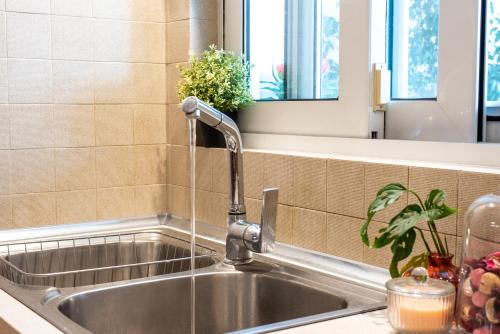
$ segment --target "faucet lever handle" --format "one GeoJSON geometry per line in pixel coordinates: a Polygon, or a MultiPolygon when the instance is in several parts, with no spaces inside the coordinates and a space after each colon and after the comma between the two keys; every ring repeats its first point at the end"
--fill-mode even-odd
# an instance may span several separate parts
{"type": "Polygon", "coordinates": [[[262,253],[270,252],[274,249],[277,217],[278,200],[279,188],[269,188],[263,190],[263,201],[261,218],[261,222],[260,249],[262,253]]]}

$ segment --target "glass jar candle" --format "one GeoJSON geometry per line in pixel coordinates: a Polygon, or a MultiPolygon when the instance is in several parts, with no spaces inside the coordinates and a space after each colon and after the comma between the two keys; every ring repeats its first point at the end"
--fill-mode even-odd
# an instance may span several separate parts
{"type": "Polygon", "coordinates": [[[465,217],[465,226],[462,258],[460,272],[460,281],[457,308],[457,322],[463,331],[476,334],[500,334],[500,197],[495,195],[488,195],[480,198],[471,205],[465,217]]]}
{"type": "Polygon", "coordinates": [[[392,279],[386,283],[387,293],[389,321],[394,329],[400,333],[416,333],[420,334],[445,333],[450,330],[453,319],[455,296],[455,287],[450,283],[445,281],[429,278],[426,269],[420,267],[413,270],[410,277],[392,279]]]}

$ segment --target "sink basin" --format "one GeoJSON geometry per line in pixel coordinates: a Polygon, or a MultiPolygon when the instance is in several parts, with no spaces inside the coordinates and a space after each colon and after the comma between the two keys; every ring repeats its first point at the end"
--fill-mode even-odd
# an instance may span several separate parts
{"type": "MultiPolygon", "coordinates": [[[[354,304],[360,300],[353,300],[349,293],[318,285],[295,276],[277,272],[263,265],[253,264],[241,271],[232,270],[196,275],[196,327],[198,333],[223,333],[273,324],[324,313],[336,312],[347,309],[349,305],[348,298],[354,304]]],[[[111,287],[74,295],[60,302],[59,309],[62,313],[81,326],[95,334],[132,333],[188,333],[190,329],[190,276],[175,278],[124,286],[111,287]]]]}

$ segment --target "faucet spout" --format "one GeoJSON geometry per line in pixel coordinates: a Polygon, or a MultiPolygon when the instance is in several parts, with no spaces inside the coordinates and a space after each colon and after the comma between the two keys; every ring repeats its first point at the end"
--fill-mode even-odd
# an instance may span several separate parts
{"type": "Polygon", "coordinates": [[[273,249],[275,238],[275,233],[278,189],[264,189],[262,216],[262,221],[260,225],[247,222],[246,215],[246,209],[244,201],[243,162],[243,147],[240,132],[235,122],[223,113],[195,97],[187,97],[182,104],[182,109],[188,119],[196,119],[208,125],[222,133],[225,137],[229,166],[229,188],[228,233],[226,239],[226,262],[235,265],[249,263],[252,259],[252,252],[266,252],[273,249]]]}
{"type": "Polygon", "coordinates": [[[246,214],[246,209],[244,201],[243,163],[242,155],[243,147],[240,132],[235,122],[226,115],[195,97],[187,97],[183,103],[182,108],[187,118],[194,118],[212,127],[220,132],[224,135],[228,152],[229,168],[229,201],[230,205],[229,212],[230,215],[242,215],[246,214]]]}

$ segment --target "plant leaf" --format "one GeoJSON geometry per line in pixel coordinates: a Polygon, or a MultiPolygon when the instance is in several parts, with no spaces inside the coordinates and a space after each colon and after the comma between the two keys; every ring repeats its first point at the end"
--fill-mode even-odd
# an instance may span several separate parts
{"type": "Polygon", "coordinates": [[[429,194],[425,202],[425,208],[427,212],[427,220],[433,221],[441,219],[453,214],[457,212],[457,210],[449,207],[445,205],[446,194],[443,190],[437,189],[433,189],[429,194]]]}
{"type": "Polygon", "coordinates": [[[375,238],[375,240],[372,246],[374,248],[381,248],[389,244],[395,240],[402,237],[415,227],[417,223],[423,219],[422,210],[419,205],[413,204],[406,207],[397,215],[391,220],[388,227],[380,230],[381,235],[375,238]]]}
{"type": "Polygon", "coordinates": [[[374,201],[370,205],[368,209],[366,222],[362,226],[360,231],[360,235],[362,240],[365,245],[369,246],[370,244],[368,234],[368,228],[371,221],[377,212],[381,211],[397,201],[407,190],[403,185],[397,183],[393,183],[385,186],[379,190],[374,201]]]}
{"type": "Polygon", "coordinates": [[[410,229],[407,233],[395,240],[391,248],[393,255],[390,266],[389,270],[392,278],[399,277],[400,273],[398,267],[399,262],[407,258],[411,254],[416,238],[416,233],[414,229],[410,229]]]}
{"type": "Polygon", "coordinates": [[[403,185],[394,183],[396,184],[389,184],[379,190],[374,201],[370,205],[368,209],[368,216],[373,215],[378,212],[386,208],[397,201],[407,190],[403,185]]]}
{"type": "Polygon", "coordinates": [[[444,205],[443,206],[436,208],[430,209],[426,211],[427,220],[430,220],[435,221],[446,217],[456,213],[458,210],[454,208],[446,207],[448,206],[444,205]]]}
{"type": "Polygon", "coordinates": [[[425,202],[425,209],[427,210],[444,205],[444,203],[446,199],[446,194],[443,190],[439,189],[433,189],[429,194],[425,202]]]}

